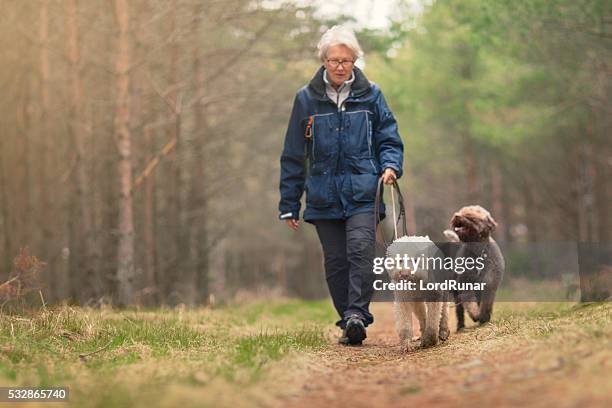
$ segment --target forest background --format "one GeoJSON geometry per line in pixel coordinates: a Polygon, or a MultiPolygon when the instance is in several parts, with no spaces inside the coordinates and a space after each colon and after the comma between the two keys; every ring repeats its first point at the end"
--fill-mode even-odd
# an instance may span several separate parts
{"type": "Polygon", "coordinates": [[[489,209],[499,224],[496,234],[515,278],[545,271],[555,277],[562,273],[538,255],[538,246],[551,242],[611,242],[612,147],[610,142],[611,100],[612,6],[604,0],[450,0],[420,3],[416,13],[413,2],[392,2],[393,18],[384,28],[370,28],[344,15],[322,15],[315,4],[240,0],[119,0],[100,2],[71,0],[3,1],[0,19],[0,129],[0,279],[3,296],[9,297],[36,285],[35,297],[47,303],[174,305],[194,305],[228,301],[247,292],[315,298],[326,296],[320,246],[312,227],[305,225],[296,234],[277,219],[279,160],[293,96],[317,70],[316,43],[325,30],[338,22],[354,25],[366,55],[360,63],[369,79],[380,85],[398,121],[405,148],[405,176],[399,181],[408,203],[408,222],[412,231],[440,240],[453,212],[464,205],[478,203],[489,209]]]}

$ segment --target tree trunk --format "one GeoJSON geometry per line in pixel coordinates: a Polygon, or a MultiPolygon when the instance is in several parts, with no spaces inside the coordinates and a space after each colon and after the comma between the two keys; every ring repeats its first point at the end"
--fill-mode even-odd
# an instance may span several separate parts
{"type": "MultiPolygon", "coordinates": [[[[204,163],[206,163],[206,122],[204,106],[197,102],[194,106],[194,145],[196,153],[193,162],[193,170],[191,186],[191,194],[189,213],[194,215],[188,224],[192,226],[193,235],[194,259],[196,298],[198,303],[208,303],[209,295],[209,279],[208,275],[209,259],[209,254],[207,204],[205,188],[207,184],[204,163]]],[[[193,47],[193,68],[195,81],[202,90],[205,85],[204,69],[198,47],[193,47]]],[[[193,33],[197,35],[201,21],[201,15],[203,11],[203,4],[196,4],[194,12],[193,27],[193,33]]]]}
{"type": "Polygon", "coordinates": [[[604,146],[601,153],[597,154],[594,159],[595,196],[597,215],[598,236],[599,242],[605,243],[612,241],[612,215],[610,203],[610,182],[612,175],[610,171],[610,166],[605,162],[608,158],[606,152],[610,147],[604,146]]]}
{"type": "MultiPolygon", "coordinates": [[[[152,299],[159,297],[155,290],[159,287],[156,278],[156,269],[155,224],[156,222],[154,202],[155,198],[155,175],[152,174],[145,178],[144,195],[144,224],[143,229],[144,253],[144,264],[145,282],[146,288],[152,292],[152,299]]],[[[152,131],[150,127],[145,125],[144,130],[144,137],[147,151],[156,154],[155,144],[151,135],[152,131]]]]}
{"type": "Polygon", "coordinates": [[[20,111],[23,143],[23,159],[24,167],[23,184],[22,182],[24,197],[24,218],[23,222],[25,241],[27,244],[34,247],[37,254],[40,247],[44,245],[44,241],[39,244],[35,238],[39,234],[33,233],[37,227],[34,223],[33,201],[31,192],[35,186],[35,182],[32,178],[31,169],[32,159],[31,138],[30,140],[31,128],[30,111],[31,97],[32,93],[30,91],[32,84],[29,77],[25,77],[24,80],[27,85],[25,89],[20,111]]]}
{"type": "Polygon", "coordinates": [[[540,239],[540,232],[538,215],[538,204],[536,192],[536,188],[530,174],[524,175],[523,184],[523,199],[525,211],[524,223],[527,227],[527,232],[528,242],[535,243],[540,239]]]}
{"type": "Polygon", "coordinates": [[[477,164],[477,159],[474,146],[474,142],[469,134],[465,131],[461,135],[463,153],[466,184],[466,191],[465,195],[466,199],[466,205],[472,205],[477,203],[479,198],[479,184],[480,186],[477,164]]]}
{"type": "MultiPolygon", "coordinates": [[[[179,60],[181,56],[178,37],[171,49],[170,60],[170,87],[175,88],[170,94],[170,99],[173,103],[174,109],[174,125],[171,131],[171,139],[176,139],[176,145],[170,156],[173,168],[170,195],[170,218],[172,222],[175,253],[173,254],[176,260],[174,264],[174,270],[167,273],[167,277],[171,282],[172,292],[171,303],[188,302],[194,293],[187,293],[190,286],[188,271],[190,263],[189,237],[187,224],[185,220],[185,208],[183,175],[183,166],[185,162],[182,129],[181,95],[178,85],[181,80],[179,60]]],[[[171,21],[170,35],[175,35],[181,27],[179,20],[179,1],[174,0],[171,21]]]]}
{"type": "MultiPolygon", "coordinates": [[[[598,229],[595,224],[595,198],[596,168],[597,156],[594,151],[596,137],[593,123],[588,123],[586,129],[586,136],[583,140],[583,167],[583,184],[582,199],[584,203],[586,231],[586,242],[595,242],[599,240],[598,233],[598,229]]],[[[593,114],[593,121],[596,122],[596,116],[593,114]]]]}
{"type": "Polygon", "coordinates": [[[10,272],[11,264],[11,235],[9,232],[9,213],[7,199],[7,185],[4,166],[4,149],[0,149],[0,214],[1,220],[0,224],[2,232],[3,242],[3,257],[0,266],[0,276],[7,277],[10,272]]]}
{"type": "Polygon", "coordinates": [[[507,236],[506,230],[507,230],[508,221],[504,217],[505,212],[504,207],[505,206],[503,194],[503,177],[499,162],[494,161],[490,164],[492,170],[491,179],[492,201],[492,217],[497,220],[498,225],[497,232],[498,241],[503,244],[506,240],[507,236]]]}
{"type": "Polygon", "coordinates": [[[76,238],[75,263],[77,271],[71,274],[75,281],[84,283],[78,287],[84,298],[97,296],[95,284],[94,270],[90,267],[93,259],[91,247],[92,217],[91,210],[88,204],[89,190],[89,181],[87,176],[86,137],[85,129],[88,129],[85,116],[83,114],[83,89],[80,71],[80,58],[78,17],[77,0],[68,0],[68,54],[70,62],[70,78],[72,105],[71,126],[73,143],[76,155],[74,187],[77,219],[76,228],[76,238]]]}
{"type": "MultiPolygon", "coordinates": [[[[52,254],[49,248],[57,245],[53,231],[58,229],[52,201],[50,197],[49,182],[49,162],[51,129],[49,121],[50,101],[50,93],[49,89],[50,77],[49,50],[49,4],[48,0],[40,0],[39,22],[40,64],[39,68],[40,80],[40,96],[41,100],[40,115],[40,124],[38,146],[38,153],[39,159],[37,176],[39,187],[39,202],[42,237],[42,243],[39,256],[43,260],[47,262],[52,254]]],[[[58,267],[51,264],[54,269],[47,272],[52,274],[49,280],[51,293],[58,298],[64,298],[69,292],[69,281],[63,266],[58,267]]]]}
{"type": "Polygon", "coordinates": [[[130,305],[133,300],[134,256],[134,233],[132,199],[131,137],[130,132],[130,102],[129,87],[130,83],[129,72],[130,57],[129,46],[129,9],[128,0],[115,0],[116,17],[119,25],[119,32],[117,50],[116,72],[117,76],[117,109],[115,121],[117,142],[119,152],[118,171],[120,191],[119,196],[118,245],[117,257],[118,261],[117,273],[118,299],[120,305],[130,305]]]}

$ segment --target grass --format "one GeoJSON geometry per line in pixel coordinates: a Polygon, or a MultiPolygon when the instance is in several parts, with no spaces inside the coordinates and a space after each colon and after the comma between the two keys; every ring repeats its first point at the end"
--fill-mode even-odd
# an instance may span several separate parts
{"type": "MultiPolygon", "coordinates": [[[[275,301],[215,309],[161,309],[146,311],[61,307],[43,310],[0,315],[0,385],[39,386],[70,386],[71,406],[146,406],[156,402],[165,391],[177,385],[197,389],[204,387],[231,388],[253,387],[264,378],[269,368],[295,352],[319,349],[329,343],[327,331],[334,321],[334,313],[327,302],[299,301],[275,301]]],[[[193,406],[207,406],[204,402],[193,406]]]]}
{"type": "Polygon", "coordinates": [[[462,345],[455,342],[453,346],[471,350],[503,349],[507,354],[518,347],[531,353],[539,359],[552,358],[560,358],[567,363],[588,364],[581,360],[583,355],[597,355],[598,362],[591,367],[582,367],[588,372],[599,371],[612,355],[612,302],[579,304],[564,302],[529,302],[515,303],[503,302],[496,305],[493,320],[488,324],[477,329],[470,329],[461,339],[462,345]]]}
{"type": "Polygon", "coordinates": [[[520,277],[511,278],[505,276],[497,293],[496,300],[499,302],[520,302],[524,301],[545,302],[564,302],[573,303],[580,300],[580,292],[577,286],[572,286],[578,278],[573,276],[567,282],[557,279],[539,280],[520,277]]]}
{"type": "Polygon", "coordinates": [[[278,361],[291,351],[298,351],[318,349],[327,344],[328,340],[320,329],[315,327],[311,328],[302,328],[295,331],[277,331],[270,333],[260,333],[242,338],[238,340],[233,354],[232,354],[229,372],[232,373],[232,367],[239,366],[253,369],[254,374],[253,379],[257,379],[260,369],[267,363],[271,361],[278,361]]]}
{"type": "MultiPolygon", "coordinates": [[[[304,376],[299,370],[301,358],[321,358],[317,351],[326,349],[333,341],[331,334],[336,315],[329,301],[299,301],[280,300],[214,309],[194,309],[118,310],[63,307],[44,310],[0,315],[0,386],[69,386],[71,398],[70,406],[88,407],[129,406],[233,407],[265,405],[276,389],[296,387],[304,376]]],[[[445,347],[452,347],[458,362],[466,350],[510,349],[519,343],[540,356],[563,350],[565,364],[572,368],[591,349],[594,361],[603,358],[598,350],[610,350],[612,304],[534,303],[501,303],[496,305],[493,321],[487,325],[451,339],[445,347]]],[[[421,394],[420,384],[406,384],[399,391],[400,395],[421,394]]],[[[432,350],[423,353],[435,357],[438,353],[432,350]]]]}

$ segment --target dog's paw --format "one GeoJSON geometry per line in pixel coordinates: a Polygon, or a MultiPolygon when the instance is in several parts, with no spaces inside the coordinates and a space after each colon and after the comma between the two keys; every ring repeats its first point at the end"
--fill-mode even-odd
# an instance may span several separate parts
{"type": "Polygon", "coordinates": [[[439,332],[439,339],[443,341],[447,340],[450,334],[450,330],[447,328],[441,328],[439,332]]]}
{"type": "Polygon", "coordinates": [[[410,342],[412,339],[412,333],[410,330],[406,329],[403,329],[398,331],[399,339],[400,337],[400,342],[404,343],[405,342],[410,342]]]}
{"type": "Polygon", "coordinates": [[[419,343],[417,342],[412,342],[409,340],[407,341],[402,341],[400,344],[400,352],[405,353],[410,353],[416,351],[419,347],[419,343]]]}
{"type": "Polygon", "coordinates": [[[479,316],[478,322],[480,325],[484,325],[490,322],[491,318],[490,313],[489,315],[485,314],[481,314],[483,315],[479,316]]]}
{"type": "Polygon", "coordinates": [[[424,348],[432,347],[438,344],[439,340],[439,338],[438,333],[436,333],[432,331],[433,332],[425,332],[421,337],[421,347],[424,348]]]}

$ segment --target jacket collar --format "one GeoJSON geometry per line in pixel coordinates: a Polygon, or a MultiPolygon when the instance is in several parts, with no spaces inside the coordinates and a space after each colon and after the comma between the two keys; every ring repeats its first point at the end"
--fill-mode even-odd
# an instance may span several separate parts
{"type": "MultiPolygon", "coordinates": [[[[351,92],[350,96],[353,96],[357,97],[365,95],[371,91],[371,86],[369,81],[362,71],[358,67],[353,67],[354,80],[351,85],[351,92]]],[[[325,67],[321,66],[309,83],[308,88],[313,92],[316,97],[323,100],[327,100],[326,91],[326,84],[324,80],[324,75],[325,67]]]]}

